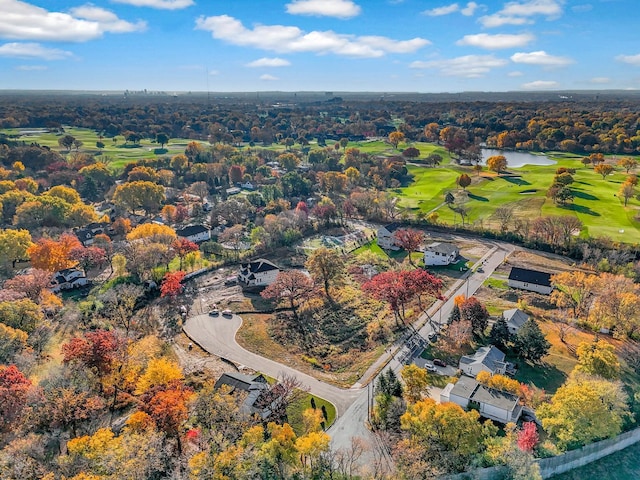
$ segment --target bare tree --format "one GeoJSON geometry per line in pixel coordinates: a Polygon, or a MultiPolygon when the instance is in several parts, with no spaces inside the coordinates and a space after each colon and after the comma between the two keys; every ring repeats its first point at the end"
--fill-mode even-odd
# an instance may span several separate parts
{"type": "Polygon", "coordinates": [[[335,453],[335,458],[334,462],[339,473],[344,477],[350,479],[359,474],[359,469],[358,462],[366,450],[367,444],[361,437],[352,437],[351,442],[349,447],[338,449],[335,453]]]}
{"type": "Polygon", "coordinates": [[[496,209],[493,216],[499,222],[500,226],[500,230],[504,232],[508,231],[509,224],[512,220],[514,215],[514,211],[513,207],[505,206],[501,206],[496,209]]]}
{"type": "Polygon", "coordinates": [[[133,321],[133,314],[136,304],[143,294],[145,290],[141,286],[129,284],[120,284],[106,292],[102,299],[104,304],[103,315],[110,320],[117,326],[123,329],[127,337],[134,326],[133,321]]]}

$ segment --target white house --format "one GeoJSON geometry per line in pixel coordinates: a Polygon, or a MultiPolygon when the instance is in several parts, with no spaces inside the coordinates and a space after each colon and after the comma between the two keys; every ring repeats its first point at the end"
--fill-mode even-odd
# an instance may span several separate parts
{"type": "Polygon", "coordinates": [[[552,292],[553,288],[550,280],[551,274],[544,272],[516,267],[513,267],[508,278],[508,286],[514,288],[526,290],[548,295],[552,292]]]}
{"type": "Polygon", "coordinates": [[[497,421],[504,424],[511,422],[516,423],[521,415],[522,411],[518,396],[510,393],[501,391],[484,386],[472,378],[462,376],[455,384],[449,383],[442,391],[440,395],[440,403],[452,402],[466,409],[471,408],[476,408],[482,417],[497,421]]]}
{"type": "Polygon", "coordinates": [[[182,238],[186,238],[186,239],[196,243],[206,241],[211,239],[211,234],[210,229],[203,225],[191,225],[182,229],[176,230],[177,235],[182,238]]]}
{"type": "Polygon", "coordinates": [[[459,250],[457,246],[451,243],[435,242],[428,245],[424,248],[424,262],[425,266],[445,266],[456,262],[459,255],[459,250]]]}
{"type": "Polygon", "coordinates": [[[513,335],[517,334],[518,330],[528,321],[530,317],[520,309],[516,308],[513,309],[505,310],[502,315],[505,320],[506,320],[509,332],[513,335]]]}
{"type": "Polygon", "coordinates": [[[402,226],[398,223],[392,223],[385,226],[379,228],[377,232],[377,242],[379,246],[383,249],[388,250],[399,250],[400,248],[396,243],[394,235],[395,231],[399,229],[402,226]]]}
{"type": "Polygon", "coordinates": [[[83,287],[89,284],[84,271],[74,268],[69,268],[55,273],[50,286],[50,290],[55,293],[57,293],[63,290],[69,290],[83,287]]]}
{"type": "Polygon", "coordinates": [[[241,264],[239,273],[238,274],[238,283],[245,288],[256,288],[265,287],[273,283],[281,269],[274,264],[266,259],[261,258],[251,262],[241,264]]]}
{"type": "Polygon", "coordinates": [[[486,371],[492,374],[505,374],[507,365],[505,361],[505,354],[493,345],[489,345],[478,349],[474,354],[462,356],[459,361],[459,368],[463,373],[472,377],[476,377],[479,372],[486,371]]]}

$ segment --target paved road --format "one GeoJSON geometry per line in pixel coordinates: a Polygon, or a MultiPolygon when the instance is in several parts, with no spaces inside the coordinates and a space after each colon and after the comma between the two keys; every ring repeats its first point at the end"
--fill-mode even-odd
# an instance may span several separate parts
{"type": "Polygon", "coordinates": [[[361,389],[342,389],[320,381],[311,376],[279,363],[248,351],[239,345],[235,339],[236,333],[242,324],[242,319],[238,316],[226,317],[221,315],[213,316],[202,314],[188,319],[184,326],[184,330],[187,335],[208,352],[236,363],[245,365],[254,370],[262,372],[277,379],[283,373],[293,376],[310,389],[310,392],[329,401],[335,405],[339,414],[344,413],[357,397],[361,389]]]}
{"type": "MultiPolygon", "coordinates": [[[[332,438],[332,448],[349,447],[352,437],[360,437],[371,442],[375,441],[367,427],[368,407],[377,375],[383,368],[392,368],[397,374],[407,360],[409,349],[406,344],[406,338],[399,340],[372,365],[352,389],[342,389],[325,383],[287,366],[248,351],[236,343],[235,336],[242,323],[242,319],[236,315],[229,317],[204,314],[189,318],[184,326],[184,332],[209,353],[246,366],[276,378],[283,372],[296,378],[310,389],[310,392],[331,402],[336,406],[338,417],[328,432],[332,438]]],[[[446,293],[446,300],[435,304],[417,320],[416,327],[419,335],[425,339],[431,333],[440,329],[447,321],[457,295],[471,296],[516,247],[508,244],[493,242],[493,248],[446,293]]]]}

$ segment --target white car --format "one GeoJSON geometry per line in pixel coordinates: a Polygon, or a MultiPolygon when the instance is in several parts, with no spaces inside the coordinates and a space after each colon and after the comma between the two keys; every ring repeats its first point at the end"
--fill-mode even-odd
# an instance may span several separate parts
{"type": "Polygon", "coordinates": [[[429,363],[425,363],[425,367],[424,367],[428,372],[432,372],[433,373],[437,372],[437,368],[433,364],[429,363]]]}
{"type": "Polygon", "coordinates": [[[233,313],[230,309],[226,309],[222,311],[222,315],[225,316],[229,316],[229,317],[233,315],[233,313]]]}

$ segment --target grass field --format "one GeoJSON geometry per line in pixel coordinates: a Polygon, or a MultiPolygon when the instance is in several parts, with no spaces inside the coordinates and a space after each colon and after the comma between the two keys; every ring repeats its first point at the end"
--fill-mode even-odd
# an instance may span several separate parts
{"type": "MultiPolygon", "coordinates": [[[[78,151],[91,154],[98,154],[102,161],[106,163],[115,171],[120,170],[127,164],[140,159],[154,158],[167,155],[172,156],[183,152],[190,140],[186,139],[170,139],[169,144],[162,149],[160,145],[147,139],[141,140],[139,144],[125,144],[124,136],[116,136],[116,143],[110,138],[103,137],[102,141],[106,147],[100,150],[95,144],[100,140],[98,132],[90,129],[76,128],[65,128],[65,132],[84,143],[78,151]]],[[[56,133],[44,133],[24,135],[20,134],[21,129],[5,129],[0,132],[8,135],[20,135],[17,139],[29,143],[34,142],[64,154],[69,153],[58,145],[58,140],[64,134],[56,133]]]]}
{"type": "Polygon", "coordinates": [[[557,165],[543,166],[526,165],[520,168],[509,168],[510,176],[499,176],[485,171],[479,178],[470,168],[450,164],[435,168],[409,165],[408,169],[413,178],[411,185],[395,190],[401,206],[411,209],[413,213],[426,212],[436,209],[440,222],[447,224],[461,224],[460,216],[442,202],[447,191],[455,192],[456,202],[467,210],[468,218],[464,221],[478,225],[497,227],[497,222],[491,217],[499,206],[512,206],[517,216],[532,219],[541,215],[573,215],[580,219],[584,226],[581,236],[607,236],[615,240],[635,242],[640,231],[640,223],[634,217],[639,213],[640,201],[635,198],[630,199],[627,208],[616,194],[627,176],[625,172],[619,169],[605,179],[590,168],[583,167],[578,157],[562,154],[550,154],[551,158],[557,161],[557,165]],[[574,202],[566,207],[557,206],[545,196],[557,169],[562,166],[576,169],[575,182],[571,186],[575,196],[574,202]],[[457,188],[456,179],[463,171],[472,177],[473,184],[467,188],[466,193],[457,188]]]}

